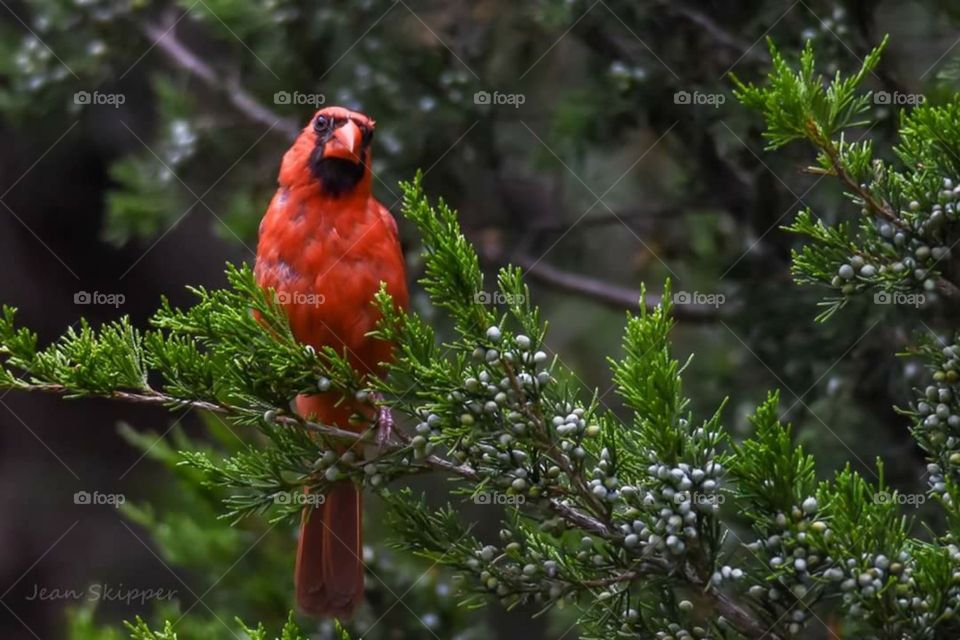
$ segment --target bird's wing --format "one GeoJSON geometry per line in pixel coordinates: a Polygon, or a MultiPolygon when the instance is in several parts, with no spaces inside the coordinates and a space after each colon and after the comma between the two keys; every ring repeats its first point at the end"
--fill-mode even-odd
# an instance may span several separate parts
{"type": "Polygon", "coordinates": [[[382,220],[385,226],[392,234],[395,239],[399,240],[397,222],[392,214],[385,206],[375,199],[371,197],[371,202],[376,212],[382,220]]]}

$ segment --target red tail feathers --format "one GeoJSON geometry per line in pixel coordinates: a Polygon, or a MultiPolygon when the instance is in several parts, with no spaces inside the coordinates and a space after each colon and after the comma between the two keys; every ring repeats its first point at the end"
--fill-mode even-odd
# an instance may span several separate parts
{"type": "Polygon", "coordinates": [[[364,597],[364,575],[362,561],[362,497],[353,483],[342,483],[328,491],[324,503],[310,512],[305,510],[301,526],[295,573],[295,587],[298,606],[302,612],[310,615],[348,618],[364,597]]]}
{"type": "MultiPolygon", "coordinates": [[[[352,481],[337,482],[326,493],[324,502],[312,510],[304,509],[295,567],[295,588],[298,607],[303,613],[319,617],[348,618],[364,597],[364,571],[362,561],[362,496],[352,481]]],[[[349,418],[354,409],[347,403],[336,404],[336,398],[329,393],[298,397],[296,403],[297,413],[312,417],[326,424],[349,425],[349,418]]]]}

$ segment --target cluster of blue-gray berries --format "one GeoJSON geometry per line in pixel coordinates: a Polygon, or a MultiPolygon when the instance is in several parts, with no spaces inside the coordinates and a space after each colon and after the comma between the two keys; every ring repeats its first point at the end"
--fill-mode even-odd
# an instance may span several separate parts
{"type": "Polygon", "coordinates": [[[624,487],[624,491],[630,498],[628,507],[614,516],[626,519],[619,526],[624,535],[623,545],[634,553],[667,552],[668,556],[682,556],[689,546],[698,545],[703,517],[716,517],[726,496],[719,492],[723,470],[721,464],[711,459],[700,467],[683,462],[672,465],[655,462],[646,467],[647,476],[641,487],[624,487]]]}
{"type": "Polygon", "coordinates": [[[930,458],[928,466],[928,478],[932,494],[949,504],[952,500],[951,493],[948,489],[948,480],[955,486],[960,478],[960,407],[957,403],[958,383],[960,379],[960,346],[953,344],[940,345],[931,343],[923,347],[922,354],[927,358],[931,379],[927,386],[919,391],[918,397],[910,410],[914,420],[914,436],[930,458]]]}
{"type": "MultiPolygon", "coordinates": [[[[544,392],[555,383],[550,358],[528,335],[505,334],[497,325],[486,329],[484,343],[475,347],[466,362],[462,384],[448,392],[443,402],[418,408],[420,421],[415,428],[416,434],[410,442],[414,460],[423,460],[441,445],[457,463],[467,465],[482,477],[486,488],[507,495],[535,499],[551,493],[551,488],[568,483],[573,471],[587,460],[590,447],[596,456],[597,446],[587,447],[586,441],[599,437],[602,428],[592,418],[590,408],[544,392]]],[[[590,484],[591,494],[602,500],[614,500],[618,494],[617,479],[598,471],[599,478],[590,484]]],[[[601,459],[598,470],[606,465],[601,459]]]]}
{"type": "MultiPolygon", "coordinates": [[[[900,211],[887,216],[879,215],[866,206],[863,210],[864,216],[876,216],[875,224],[866,228],[865,242],[862,250],[840,263],[830,284],[846,296],[873,286],[904,292],[909,291],[931,294],[938,290],[938,280],[951,256],[952,239],[948,233],[951,224],[960,219],[960,185],[950,178],[943,178],[941,187],[920,200],[912,200],[900,211]]],[[[900,301],[881,297],[876,301],[888,303],[900,301]]]]}
{"type": "Polygon", "coordinates": [[[763,581],[757,581],[749,587],[748,593],[779,618],[786,632],[792,635],[800,634],[810,616],[808,607],[817,597],[821,578],[831,572],[832,559],[821,551],[824,542],[831,534],[827,524],[817,516],[819,505],[815,497],[809,496],[787,513],[777,513],[764,536],[745,546],[769,570],[763,581]]]}

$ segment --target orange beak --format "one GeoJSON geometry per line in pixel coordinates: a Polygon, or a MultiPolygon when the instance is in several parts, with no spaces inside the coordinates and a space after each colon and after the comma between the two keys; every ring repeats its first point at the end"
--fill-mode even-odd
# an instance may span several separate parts
{"type": "Polygon", "coordinates": [[[361,163],[360,153],[362,137],[361,129],[352,121],[348,120],[344,125],[334,130],[333,134],[324,147],[323,158],[337,158],[347,160],[356,163],[361,163]]]}

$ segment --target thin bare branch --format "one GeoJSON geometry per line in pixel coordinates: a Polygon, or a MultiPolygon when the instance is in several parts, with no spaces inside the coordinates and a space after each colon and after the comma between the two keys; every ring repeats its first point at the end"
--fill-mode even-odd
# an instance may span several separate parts
{"type": "Polygon", "coordinates": [[[265,106],[236,82],[229,81],[182,43],[176,36],[174,29],[151,23],[142,26],[143,33],[175,64],[200,80],[212,90],[224,94],[237,110],[252,121],[274,128],[290,140],[294,139],[299,134],[299,128],[294,121],[278,114],[265,106]]]}
{"type": "MultiPolygon", "coordinates": [[[[602,280],[562,270],[541,261],[536,261],[528,256],[517,256],[511,261],[523,269],[532,279],[559,290],[584,296],[610,307],[620,309],[637,309],[640,303],[640,291],[606,282],[602,280]]],[[[674,306],[673,313],[674,317],[681,321],[694,322],[715,322],[718,318],[730,316],[729,308],[702,304],[683,304],[674,306]]],[[[661,303],[662,299],[660,294],[647,293],[643,301],[647,309],[651,311],[661,303]]]]}

